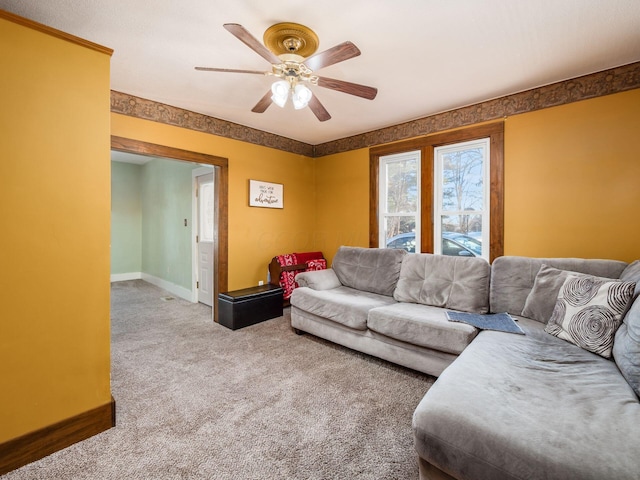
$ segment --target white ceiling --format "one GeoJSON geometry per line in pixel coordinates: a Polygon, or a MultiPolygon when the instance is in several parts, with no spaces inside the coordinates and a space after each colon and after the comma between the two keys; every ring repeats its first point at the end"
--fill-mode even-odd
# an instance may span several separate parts
{"type": "Polygon", "coordinates": [[[263,130],[314,145],[424,117],[428,115],[622,65],[640,61],[640,0],[317,0],[311,3],[292,0],[165,0],[143,1],[117,0],[0,0],[0,8],[114,49],[111,65],[111,89],[263,130]],[[363,55],[317,71],[320,75],[378,87],[378,97],[372,101],[317,87],[311,88],[333,118],[321,124],[308,108],[300,111],[271,105],[264,114],[251,113],[251,109],[266,92],[273,80],[264,76],[194,71],[195,66],[261,70],[270,70],[269,64],[223,28],[223,23],[239,23],[261,41],[265,29],[278,22],[297,22],[312,28],[320,38],[320,52],[349,39],[359,47],[363,55]]]}
{"type": "Polygon", "coordinates": [[[156,157],[147,156],[112,150],[111,153],[111,160],[116,162],[136,164],[139,165],[144,165],[156,157]]]}

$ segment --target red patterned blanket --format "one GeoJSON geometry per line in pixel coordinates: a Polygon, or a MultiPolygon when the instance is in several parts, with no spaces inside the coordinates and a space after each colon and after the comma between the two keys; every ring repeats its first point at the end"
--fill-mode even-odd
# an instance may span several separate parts
{"type": "Polygon", "coordinates": [[[327,269],[327,264],[321,252],[306,252],[304,253],[294,253],[282,255],[276,257],[281,267],[294,266],[300,266],[300,268],[288,270],[283,268],[280,278],[280,285],[284,290],[283,297],[285,301],[289,299],[294,289],[298,287],[295,278],[300,272],[327,269]]]}

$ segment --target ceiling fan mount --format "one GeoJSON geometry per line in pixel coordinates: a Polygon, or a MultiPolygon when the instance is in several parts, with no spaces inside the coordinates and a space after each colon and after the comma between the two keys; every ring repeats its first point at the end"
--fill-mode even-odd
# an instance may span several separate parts
{"type": "Polygon", "coordinates": [[[264,44],[259,42],[249,31],[239,24],[224,24],[224,28],[266,60],[271,63],[271,71],[262,71],[204,67],[195,67],[196,70],[235,73],[245,73],[275,76],[279,79],[251,110],[256,113],[263,113],[273,102],[282,108],[290,95],[295,110],[308,106],[320,121],[330,120],[331,116],[317,98],[305,84],[310,84],[371,100],[378,94],[376,88],[335,79],[315,75],[314,71],[352,58],[361,54],[360,50],[352,43],[348,41],[316,54],[319,43],[318,36],[309,28],[299,24],[286,22],[273,25],[266,30],[263,38],[264,44]]]}
{"type": "Polygon", "coordinates": [[[284,54],[295,54],[304,58],[312,55],[316,52],[319,45],[319,38],[311,29],[303,25],[295,23],[284,22],[273,25],[266,30],[263,36],[264,45],[277,56],[284,54]]]}

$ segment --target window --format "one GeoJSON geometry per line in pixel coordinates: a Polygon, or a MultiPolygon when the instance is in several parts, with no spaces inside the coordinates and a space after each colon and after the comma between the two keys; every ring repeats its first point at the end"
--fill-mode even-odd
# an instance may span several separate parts
{"type": "Polygon", "coordinates": [[[403,142],[370,149],[370,246],[402,248],[410,251],[436,253],[460,256],[481,256],[491,261],[502,254],[504,249],[504,210],[503,121],[419,138],[403,142]],[[389,203],[389,191],[405,191],[405,200],[415,200],[419,206],[417,212],[389,203]],[[409,181],[414,171],[410,169],[408,159],[413,155],[419,160],[415,172],[415,195],[410,189],[409,181]],[[405,169],[403,176],[391,169],[387,162],[403,162],[405,169]],[[394,178],[401,182],[394,186],[394,178]],[[412,231],[413,217],[416,223],[412,231]]]}
{"type": "Polygon", "coordinates": [[[489,257],[489,226],[490,214],[488,210],[489,198],[488,180],[490,172],[488,159],[490,151],[489,139],[453,144],[434,148],[434,253],[448,255],[489,257]]]}
{"type": "Polygon", "coordinates": [[[406,153],[380,157],[380,176],[379,182],[380,188],[379,204],[381,212],[379,230],[380,235],[379,244],[390,248],[398,248],[413,252],[419,251],[420,231],[420,196],[419,187],[420,165],[420,150],[406,153]]]}
{"type": "Polygon", "coordinates": [[[214,238],[215,222],[214,223],[215,207],[214,190],[213,175],[211,175],[211,181],[204,180],[199,185],[199,190],[198,194],[199,202],[198,206],[199,222],[200,222],[198,231],[201,242],[213,242],[214,238]]]}

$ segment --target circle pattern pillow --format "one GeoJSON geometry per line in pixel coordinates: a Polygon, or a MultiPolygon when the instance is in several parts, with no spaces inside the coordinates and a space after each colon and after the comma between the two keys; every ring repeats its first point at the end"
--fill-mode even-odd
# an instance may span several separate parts
{"type": "Polygon", "coordinates": [[[545,329],[546,332],[606,358],[611,358],[615,334],[621,322],[623,316],[634,294],[635,282],[608,281],[598,277],[568,275],[560,289],[552,315],[545,329]]]}

